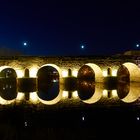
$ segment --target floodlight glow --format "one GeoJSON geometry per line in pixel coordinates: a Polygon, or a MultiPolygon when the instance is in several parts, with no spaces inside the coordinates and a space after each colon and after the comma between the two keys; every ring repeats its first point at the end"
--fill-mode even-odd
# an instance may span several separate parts
{"type": "Polygon", "coordinates": [[[25,71],[21,70],[17,69],[19,70],[15,70],[18,78],[20,78],[24,77],[24,72],[25,71]]]}
{"type": "Polygon", "coordinates": [[[103,96],[106,97],[108,96],[108,91],[107,90],[103,90],[103,96]]]}
{"type": "Polygon", "coordinates": [[[64,98],[68,98],[68,91],[63,91],[62,94],[63,99],[64,98]]]}
{"type": "Polygon", "coordinates": [[[63,70],[62,73],[62,77],[67,77],[68,75],[68,71],[67,70],[63,70]]]}
{"type": "Polygon", "coordinates": [[[77,77],[78,73],[78,70],[73,70],[72,72],[72,76],[77,77]]]}
{"type": "Polygon", "coordinates": [[[35,104],[37,104],[39,102],[37,93],[35,92],[31,92],[30,95],[30,101],[35,104]]]}
{"type": "Polygon", "coordinates": [[[118,97],[117,90],[112,90],[112,96],[114,97],[118,97]]]}
{"type": "Polygon", "coordinates": [[[31,77],[36,77],[37,73],[37,69],[38,71],[37,67],[33,67],[29,70],[30,76],[31,77]]]}
{"type": "Polygon", "coordinates": [[[117,69],[113,69],[115,70],[112,70],[112,76],[117,76],[117,69]]]}
{"type": "Polygon", "coordinates": [[[73,99],[74,98],[78,98],[78,92],[76,91],[75,90],[72,94],[73,99]]]}
{"type": "Polygon", "coordinates": [[[0,104],[3,105],[7,105],[11,104],[15,102],[15,99],[10,100],[6,100],[1,97],[0,98],[0,104]]]}
{"type": "Polygon", "coordinates": [[[106,77],[107,77],[107,70],[103,70],[103,76],[106,77]]]}
{"type": "Polygon", "coordinates": [[[25,96],[25,94],[21,92],[18,92],[16,99],[16,101],[20,101],[24,100],[25,96]]]}

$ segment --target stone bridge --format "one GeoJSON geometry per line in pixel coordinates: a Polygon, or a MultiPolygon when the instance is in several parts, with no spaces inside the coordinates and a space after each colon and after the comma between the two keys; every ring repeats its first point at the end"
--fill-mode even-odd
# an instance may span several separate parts
{"type": "MultiPolygon", "coordinates": [[[[40,102],[44,104],[51,105],[55,104],[61,101],[62,98],[69,98],[69,94],[71,98],[78,98],[77,91],[73,90],[71,94],[69,91],[64,90],[64,88],[60,88],[59,94],[53,99],[49,100],[44,100],[38,97],[35,91],[39,89],[33,90],[32,87],[37,84],[40,84],[39,80],[46,77],[50,75],[55,76],[59,79],[60,85],[70,81],[69,79],[75,80],[79,79],[83,80],[79,87],[84,85],[87,89],[91,87],[91,94],[93,95],[86,98],[79,95],[82,99],[83,103],[91,104],[95,103],[101,99],[106,99],[110,98],[113,102],[112,97],[120,100],[127,103],[131,103],[135,101],[139,98],[139,90],[140,74],[139,61],[139,57],[119,55],[120,56],[69,56],[52,57],[34,56],[14,56],[0,57],[0,76],[1,81],[12,78],[16,78],[18,85],[27,85],[30,81],[34,81],[31,85],[30,93],[29,95],[27,90],[26,93],[22,93],[19,89],[18,94],[19,95],[15,94],[13,98],[7,97],[5,99],[5,95],[1,92],[0,104],[10,104],[18,101],[23,100],[24,96],[33,103],[40,102]],[[118,86],[117,85],[117,89],[110,89],[110,87],[106,87],[101,84],[107,82],[109,86],[114,80],[122,84],[118,86]],[[49,71],[49,75],[47,72],[47,75],[41,74],[47,71],[49,71]],[[122,95],[121,93],[124,89],[124,86],[126,90],[122,95]],[[87,83],[89,82],[85,80],[90,80],[93,82],[87,83]],[[129,88],[127,83],[131,83],[129,88]]],[[[6,85],[0,87],[2,92],[6,90],[11,88],[11,85],[4,84],[6,85]]],[[[80,93],[80,88],[79,91],[80,93]]]]}
{"type": "Polygon", "coordinates": [[[140,80],[140,72],[137,57],[129,56],[114,56],[110,57],[102,56],[101,57],[95,56],[85,56],[73,57],[75,56],[69,57],[53,57],[25,56],[16,56],[10,57],[0,57],[0,71],[5,70],[3,69],[11,68],[15,70],[17,75],[17,78],[21,78],[25,76],[25,70],[29,70],[29,74],[28,77],[33,78],[37,77],[38,70],[46,66],[49,66],[54,68],[58,71],[60,78],[71,76],[77,77],[77,76],[80,69],[82,73],[82,69],[83,67],[83,71],[86,70],[86,66],[84,70],[85,65],[95,73],[95,82],[102,82],[104,77],[111,76],[117,76],[117,73],[123,65],[128,71],[130,77],[130,81],[139,82],[140,80]]]}

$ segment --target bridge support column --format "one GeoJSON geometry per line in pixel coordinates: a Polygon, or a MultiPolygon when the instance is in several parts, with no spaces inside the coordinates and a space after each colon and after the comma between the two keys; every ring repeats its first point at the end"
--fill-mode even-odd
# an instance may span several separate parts
{"type": "Polygon", "coordinates": [[[25,99],[28,100],[29,100],[29,96],[30,92],[33,92],[37,90],[37,79],[35,78],[30,78],[29,73],[29,69],[25,69],[24,73],[24,77],[23,78],[19,78],[17,79],[18,85],[18,90],[19,92],[23,92],[25,95],[25,99]]]}
{"type": "Polygon", "coordinates": [[[68,77],[71,77],[72,75],[72,70],[70,69],[68,69],[68,77]]]}

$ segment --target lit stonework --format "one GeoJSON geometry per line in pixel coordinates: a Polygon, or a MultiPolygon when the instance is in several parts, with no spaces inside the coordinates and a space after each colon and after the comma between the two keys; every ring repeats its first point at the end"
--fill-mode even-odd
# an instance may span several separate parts
{"type": "MultiPolygon", "coordinates": [[[[39,104],[41,103],[47,105],[53,105],[63,101],[64,100],[68,102],[72,100],[80,101],[79,94],[76,85],[78,81],[83,80],[83,85],[85,82],[85,88],[91,87],[91,83],[86,82],[86,80],[92,80],[95,84],[95,88],[92,96],[89,98],[81,101],[86,104],[93,104],[102,101],[102,100],[110,98],[110,100],[114,99],[124,101],[122,102],[129,103],[134,102],[140,97],[139,92],[140,73],[139,64],[136,60],[138,57],[129,56],[125,55],[126,56],[102,57],[62,57],[36,57],[28,56],[24,57],[20,56],[12,57],[11,56],[7,57],[0,57],[0,68],[1,78],[5,79],[11,78],[15,76],[17,82],[17,86],[25,85],[27,80],[27,82],[31,81],[31,86],[28,90],[30,92],[25,94],[23,88],[17,88],[17,97],[14,99],[8,100],[1,98],[0,104],[12,104],[15,102],[21,102],[24,100],[28,100],[28,102],[35,104],[39,104]],[[52,73],[58,78],[53,80],[54,83],[59,82],[60,85],[59,90],[59,94],[53,99],[49,101],[39,98],[37,94],[38,86],[38,73],[41,69],[46,67],[49,69],[49,67],[53,67],[56,71],[52,73]],[[117,86],[116,89],[107,89],[103,85],[106,83],[104,82],[111,83],[115,81],[122,84],[129,82],[131,83],[127,95],[124,97],[119,99],[118,95],[119,89],[117,86]],[[68,87],[62,88],[65,83],[73,83],[74,89],[70,92],[68,87]],[[82,74],[86,75],[88,79],[81,79],[78,77],[82,77],[82,74]],[[15,71],[16,75],[11,74],[11,70],[15,71]],[[91,79],[90,74],[93,74],[91,79]],[[35,86],[35,88],[31,87],[35,86]],[[29,98],[28,96],[29,93],[29,98]]],[[[8,85],[4,85],[0,88],[4,92],[12,87],[11,85],[7,86],[8,85]]]]}

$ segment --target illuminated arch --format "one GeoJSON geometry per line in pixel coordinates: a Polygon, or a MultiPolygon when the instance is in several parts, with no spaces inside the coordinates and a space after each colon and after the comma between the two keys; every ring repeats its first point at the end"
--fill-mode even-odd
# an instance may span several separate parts
{"type": "Polygon", "coordinates": [[[129,94],[130,88],[130,82],[128,83],[118,83],[117,86],[117,94],[119,98],[119,99],[123,99],[124,98],[129,94]]]}
{"type": "Polygon", "coordinates": [[[17,95],[17,87],[16,80],[11,79],[13,80],[10,79],[10,81],[8,80],[9,81],[6,80],[5,82],[5,79],[2,79],[2,83],[0,85],[0,95],[3,99],[7,100],[11,100],[16,99],[17,95]]]}
{"type": "Polygon", "coordinates": [[[136,101],[140,96],[140,83],[130,83],[130,88],[129,92],[126,97],[125,97],[122,99],[121,100],[126,103],[131,103],[136,101]]]}
{"type": "Polygon", "coordinates": [[[2,66],[4,67],[0,67],[0,77],[3,78],[0,83],[0,104],[11,104],[16,99],[17,95],[17,79],[16,81],[17,76],[16,71],[12,68],[8,66],[2,66]]]}
{"type": "MultiPolygon", "coordinates": [[[[93,71],[95,74],[95,82],[103,82],[103,77],[101,68],[97,65],[92,63],[88,63],[84,65],[79,69],[83,69],[81,68],[86,65],[90,67],[93,71]]],[[[79,72],[78,71],[78,73],[79,73],[79,72]]]]}
{"type": "Polygon", "coordinates": [[[61,68],[54,64],[46,64],[44,65],[43,65],[38,69],[37,74],[38,72],[41,68],[42,68],[46,66],[50,66],[54,68],[58,71],[60,78],[62,78],[62,70],[60,69],[61,68]]]}
{"type": "Polygon", "coordinates": [[[4,78],[16,78],[17,76],[17,75],[16,71],[12,68],[6,68],[0,71],[0,76],[4,78]]]}
{"type": "Polygon", "coordinates": [[[137,65],[133,63],[129,62],[127,62],[123,64],[128,70],[130,75],[130,82],[140,82],[140,71],[137,65]]]}
{"type": "Polygon", "coordinates": [[[16,99],[8,100],[3,99],[0,95],[0,104],[3,105],[8,105],[13,103],[17,100],[16,99]]]}
{"type": "Polygon", "coordinates": [[[42,103],[46,105],[53,105],[58,103],[62,98],[62,90],[60,90],[58,96],[52,100],[50,101],[42,100],[42,99],[38,97],[38,100],[42,103]]]}
{"type": "Polygon", "coordinates": [[[89,64],[85,64],[89,66],[94,70],[95,74],[95,82],[103,82],[103,77],[101,68],[97,65],[92,63],[87,63],[89,64]]]}
{"type": "Polygon", "coordinates": [[[5,69],[10,68],[14,70],[15,70],[16,74],[18,78],[24,77],[24,71],[17,68],[15,68],[8,66],[1,66],[0,68],[0,72],[5,69]]]}
{"type": "Polygon", "coordinates": [[[10,68],[14,70],[16,70],[12,67],[8,66],[0,66],[0,72],[5,69],[10,68]]]}
{"type": "Polygon", "coordinates": [[[103,85],[98,83],[99,84],[96,83],[95,87],[95,91],[93,95],[90,99],[84,100],[81,101],[88,104],[92,104],[97,102],[101,99],[103,90],[103,85]]]}

